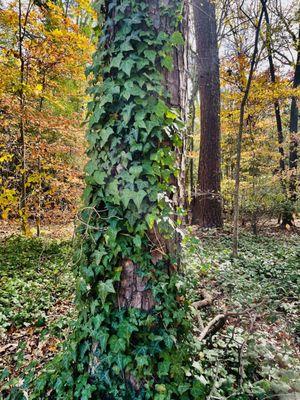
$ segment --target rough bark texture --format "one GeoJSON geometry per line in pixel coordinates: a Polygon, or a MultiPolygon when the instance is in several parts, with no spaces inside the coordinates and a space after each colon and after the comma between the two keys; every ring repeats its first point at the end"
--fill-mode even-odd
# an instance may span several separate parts
{"type": "MultiPolygon", "coordinates": [[[[283,212],[279,219],[279,223],[281,219],[281,226],[284,230],[287,226],[294,227],[294,214],[295,210],[294,204],[297,200],[297,192],[299,183],[298,180],[299,178],[297,173],[298,155],[298,143],[299,139],[298,135],[299,113],[297,99],[294,95],[291,100],[290,119],[289,129],[290,133],[289,156],[289,162],[288,166],[289,170],[289,176],[288,189],[286,194],[288,199],[291,203],[289,208],[283,212]]],[[[293,88],[295,89],[299,87],[300,83],[300,27],[299,25],[297,56],[295,69],[293,83],[293,88]]]]}
{"type": "MultiPolygon", "coordinates": [[[[155,305],[151,292],[148,288],[147,280],[139,276],[139,267],[127,259],[122,262],[122,270],[120,288],[118,295],[118,302],[120,306],[132,307],[148,311],[155,305]]],[[[176,108],[180,112],[182,120],[186,121],[186,114],[188,93],[187,84],[187,55],[185,47],[181,45],[173,48],[173,69],[169,71],[165,69],[162,72],[164,80],[163,83],[169,95],[169,106],[176,108]]],[[[177,186],[177,192],[172,199],[175,207],[179,206],[183,207],[185,196],[185,148],[186,144],[185,139],[185,135],[182,136],[182,147],[175,149],[177,157],[176,156],[179,173],[178,179],[174,179],[173,185],[177,186]]],[[[172,0],[157,0],[155,1],[147,1],[150,5],[150,14],[154,21],[154,25],[158,32],[164,32],[171,34],[175,31],[170,18],[162,15],[161,9],[165,6],[173,4],[172,0]]],[[[154,246],[151,252],[153,265],[159,257],[161,252],[172,252],[173,256],[177,252],[180,245],[178,242],[180,238],[174,237],[172,241],[166,239],[159,233],[155,227],[148,235],[154,246]]],[[[187,17],[188,13],[188,3],[185,2],[183,11],[184,17],[182,23],[175,30],[180,31],[185,39],[188,31],[187,17]]]]}
{"type": "MultiPolygon", "coordinates": [[[[174,47],[173,54],[173,68],[171,72],[165,69],[162,72],[166,89],[169,94],[169,105],[179,110],[182,121],[186,122],[188,118],[188,81],[187,77],[188,65],[188,51],[187,46],[174,47]]],[[[187,145],[185,132],[182,132],[182,146],[176,148],[176,158],[179,175],[174,183],[177,188],[177,192],[173,199],[174,203],[181,208],[185,208],[186,188],[186,147],[187,145]]],[[[154,1],[148,1],[152,10],[151,14],[155,24],[158,33],[163,31],[171,35],[174,31],[174,27],[170,25],[170,18],[163,16],[161,12],[163,6],[171,5],[173,0],[156,0],[154,1]]],[[[181,33],[186,42],[188,36],[189,26],[188,22],[189,8],[189,3],[184,0],[183,7],[183,19],[178,29],[181,33]]]]}
{"type": "Polygon", "coordinates": [[[138,272],[138,265],[134,264],[131,260],[124,260],[122,264],[122,271],[121,276],[120,287],[118,293],[118,307],[133,307],[145,311],[149,311],[155,304],[151,291],[148,287],[146,278],[139,275],[138,272]]]}
{"type": "Polygon", "coordinates": [[[193,223],[198,224],[203,227],[218,227],[222,226],[222,205],[220,193],[220,95],[219,68],[219,62],[217,42],[215,10],[215,5],[208,0],[199,1],[194,0],[193,6],[195,26],[197,55],[197,61],[199,69],[200,107],[201,124],[200,147],[197,189],[193,204],[193,223]]]}

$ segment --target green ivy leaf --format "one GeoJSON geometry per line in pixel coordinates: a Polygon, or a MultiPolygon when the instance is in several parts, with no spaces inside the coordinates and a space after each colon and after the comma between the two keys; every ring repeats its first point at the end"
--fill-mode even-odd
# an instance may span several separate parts
{"type": "Polygon", "coordinates": [[[206,386],[202,383],[200,381],[196,380],[193,385],[192,390],[191,388],[191,393],[195,399],[200,400],[204,400],[206,396],[206,386]]]}
{"type": "Polygon", "coordinates": [[[128,343],[131,336],[131,334],[135,331],[137,331],[137,328],[126,320],[125,320],[119,325],[118,330],[117,334],[117,336],[126,340],[128,343]]]}
{"type": "Polygon", "coordinates": [[[103,256],[107,254],[107,252],[103,249],[99,250],[96,250],[94,253],[94,258],[97,266],[98,265],[99,265],[101,261],[103,256]]]}
{"type": "Polygon", "coordinates": [[[126,188],[122,190],[121,195],[121,200],[124,205],[125,208],[128,208],[129,201],[132,199],[132,195],[133,191],[127,188],[126,188]]]}
{"type": "Polygon", "coordinates": [[[139,190],[138,192],[134,192],[132,199],[134,202],[137,208],[140,209],[142,201],[146,197],[147,193],[143,190],[139,190]]]}
{"type": "Polygon", "coordinates": [[[99,283],[98,286],[98,293],[101,300],[102,304],[104,304],[107,296],[110,293],[115,293],[115,290],[113,284],[113,280],[110,279],[99,283]]]}
{"type": "Polygon", "coordinates": [[[178,390],[179,394],[182,394],[189,390],[190,386],[189,384],[182,384],[178,386],[178,390]]]}
{"type": "Polygon", "coordinates": [[[110,127],[105,128],[107,129],[102,129],[100,134],[101,138],[101,143],[100,141],[101,146],[104,146],[107,142],[109,138],[114,132],[112,128],[110,127]]]}
{"type": "Polygon", "coordinates": [[[171,44],[175,46],[180,45],[184,45],[184,39],[182,33],[178,31],[176,31],[171,35],[170,40],[171,44]]]}
{"type": "Polygon", "coordinates": [[[118,198],[119,196],[118,181],[117,179],[113,179],[109,184],[107,188],[107,194],[108,194],[114,197],[114,200],[116,204],[119,204],[119,200],[118,198]]]}
{"type": "Polygon", "coordinates": [[[158,100],[158,101],[154,109],[155,114],[159,117],[161,118],[165,116],[164,115],[168,110],[168,108],[163,100],[158,100]]]}
{"type": "Polygon", "coordinates": [[[99,171],[95,171],[93,175],[93,177],[96,183],[100,185],[103,185],[105,182],[106,173],[99,171]]]}
{"type": "Polygon", "coordinates": [[[124,369],[131,361],[131,357],[129,356],[125,356],[122,354],[118,353],[116,356],[116,362],[119,369],[120,370],[124,369]]]}
{"type": "Polygon", "coordinates": [[[123,61],[121,65],[121,70],[125,72],[127,76],[130,76],[132,68],[135,63],[133,60],[129,59],[128,59],[124,61],[123,61]]]}
{"type": "Polygon", "coordinates": [[[143,167],[138,165],[133,165],[135,166],[131,166],[129,170],[129,173],[135,177],[139,177],[143,170],[143,167]]]}
{"type": "Polygon", "coordinates": [[[141,238],[139,235],[136,235],[133,240],[134,245],[138,248],[141,248],[141,243],[142,245],[141,238]]]}
{"type": "Polygon", "coordinates": [[[120,338],[115,335],[114,335],[110,338],[109,343],[111,351],[115,353],[124,352],[126,348],[126,341],[122,338],[120,338]]]}
{"type": "Polygon", "coordinates": [[[124,83],[125,90],[122,94],[125,99],[127,100],[131,97],[129,96],[137,96],[141,98],[145,97],[146,92],[143,90],[136,84],[131,80],[130,80],[124,83]]]}
{"type": "Polygon", "coordinates": [[[92,175],[98,168],[97,162],[95,160],[91,159],[87,164],[85,168],[85,172],[89,175],[92,175]]]}
{"type": "Polygon", "coordinates": [[[157,54],[154,50],[145,50],[144,53],[145,57],[149,60],[150,60],[154,65],[155,61],[157,54]]]}
{"type": "Polygon", "coordinates": [[[125,42],[121,44],[120,49],[123,52],[134,50],[130,42],[129,41],[125,41],[125,42]]]}
{"type": "Polygon", "coordinates": [[[161,61],[161,65],[167,69],[168,71],[172,71],[173,69],[173,58],[169,55],[167,55],[163,57],[161,61]]]}
{"type": "Polygon", "coordinates": [[[99,335],[99,342],[101,351],[104,352],[106,348],[108,339],[109,338],[109,334],[105,332],[101,331],[99,335]]]}
{"type": "Polygon", "coordinates": [[[110,66],[111,68],[114,67],[119,69],[120,67],[121,62],[123,58],[123,54],[121,53],[118,54],[118,55],[111,60],[110,66]]]}
{"type": "Polygon", "coordinates": [[[130,120],[132,111],[135,106],[135,104],[133,103],[131,103],[125,106],[123,111],[122,114],[124,122],[127,124],[129,121],[130,120]]]}
{"type": "Polygon", "coordinates": [[[141,368],[144,366],[148,366],[149,364],[149,356],[143,355],[139,356],[136,356],[135,359],[137,363],[137,366],[141,368]]]}
{"type": "Polygon", "coordinates": [[[164,361],[159,363],[158,366],[158,376],[160,377],[164,376],[168,376],[171,362],[169,361],[164,360],[164,361]]]}

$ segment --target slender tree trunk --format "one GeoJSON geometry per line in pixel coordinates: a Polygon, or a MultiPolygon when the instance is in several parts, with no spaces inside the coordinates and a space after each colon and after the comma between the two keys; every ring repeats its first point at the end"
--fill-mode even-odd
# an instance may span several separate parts
{"type": "Polygon", "coordinates": [[[193,222],[192,221],[192,213],[194,201],[195,194],[194,171],[194,160],[193,156],[194,148],[195,121],[196,112],[195,103],[196,96],[199,91],[199,87],[198,76],[197,76],[192,79],[193,83],[192,90],[192,94],[189,99],[189,124],[188,131],[189,143],[190,159],[188,171],[188,178],[187,180],[189,184],[189,188],[188,193],[189,191],[190,201],[188,207],[185,209],[189,210],[188,219],[189,223],[193,222]]]}
{"type": "Polygon", "coordinates": [[[194,101],[193,99],[192,113],[191,117],[190,136],[190,150],[191,154],[190,163],[189,173],[190,179],[190,196],[191,202],[193,202],[194,194],[194,161],[193,157],[194,147],[194,142],[195,122],[195,106],[194,101]]]}
{"type": "MultiPolygon", "coordinates": [[[[279,162],[279,168],[280,180],[283,193],[286,198],[287,202],[289,201],[289,195],[288,186],[286,182],[286,178],[284,174],[285,170],[285,157],[283,145],[284,141],[280,108],[280,105],[277,99],[274,103],[275,116],[276,120],[277,129],[278,145],[278,149],[280,157],[279,162]]],[[[265,18],[267,29],[266,46],[267,44],[268,57],[270,74],[271,82],[276,84],[276,79],[275,68],[273,60],[272,47],[271,28],[267,6],[262,2],[265,18]]],[[[292,226],[293,215],[292,211],[290,207],[283,210],[278,219],[278,221],[281,225],[284,229],[287,225],[292,226]]],[[[292,143],[294,139],[291,139],[291,146],[293,147],[292,143]]],[[[291,186],[292,179],[291,177],[290,184],[291,186]]],[[[291,107],[291,114],[292,112],[292,106],[291,107]]]]}
{"type": "Polygon", "coordinates": [[[220,165],[220,92],[219,69],[219,62],[216,27],[215,7],[213,2],[209,0],[193,0],[193,8],[195,25],[197,56],[197,62],[199,70],[200,106],[201,127],[198,178],[195,200],[193,206],[193,223],[209,228],[222,226],[222,204],[220,190],[220,178],[221,174],[220,165]]]}
{"type": "MultiPolygon", "coordinates": [[[[239,203],[240,181],[241,155],[242,146],[242,142],[244,127],[244,121],[245,109],[249,94],[251,86],[258,50],[258,45],[259,37],[263,15],[263,10],[262,8],[258,22],[255,35],[254,47],[250,65],[250,69],[245,90],[241,103],[239,119],[239,130],[237,136],[237,145],[236,154],[237,158],[236,162],[235,179],[234,197],[233,210],[233,244],[232,251],[235,258],[238,254],[238,237],[239,229],[238,231],[239,211],[239,203]]],[[[264,4],[267,2],[265,0],[264,4]]]]}
{"type": "MultiPolygon", "coordinates": [[[[283,143],[284,141],[281,114],[279,101],[275,99],[274,105],[274,109],[277,129],[278,145],[278,151],[280,156],[279,163],[280,174],[282,175],[285,169],[285,164],[283,143]]],[[[275,84],[277,80],[276,81],[276,76],[274,63],[273,59],[272,48],[271,27],[267,7],[265,2],[261,1],[264,13],[266,24],[267,31],[266,40],[266,44],[268,56],[269,68],[271,82],[275,84]]]]}
{"type": "Polygon", "coordinates": [[[36,226],[37,234],[36,232],[37,237],[40,237],[41,229],[41,211],[42,207],[41,206],[42,186],[42,179],[41,175],[42,171],[41,164],[41,158],[42,157],[38,156],[38,174],[39,178],[37,194],[37,209],[36,222],[36,226]]]}
{"type": "Polygon", "coordinates": [[[26,145],[24,125],[24,111],[25,107],[24,84],[24,80],[25,64],[23,52],[23,42],[24,38],[22,20],[22,4],[21,0],[19,0],[18,5],[18,41],[19,49],[20,71],[20,78],[19,101],[20,106],[19,123],[19,129],[20,135],[19,139],[21,150],[21,181],[20,212],[22,230],[25,235],[27,232],[27,215],[26,204],[27,200],[26,181],[26,145]]]}
{"type": "MultiPolygon", "coordinates": [[[[291,102],[290,119],[290,137],[289,160],[289,168],[291,173],[289,191],[290,189],[290,197],[293,203],[297,200],[297,184],[300,182],[297,182],[297,175],[298,153],[298,136],[299,113],[297,99],[294,95],[291,102]]],[[[300,25],[299,27],[298,42],[297,57],[294,76],[293,85],[295,89],[299,87],[300,83],[300,25]]]]}

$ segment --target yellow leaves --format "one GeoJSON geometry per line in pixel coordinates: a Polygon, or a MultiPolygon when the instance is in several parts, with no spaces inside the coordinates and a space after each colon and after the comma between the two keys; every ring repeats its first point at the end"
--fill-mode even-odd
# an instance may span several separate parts
{"type": "MultiPolygon", "coordinates": [[[[0,166],[5,172],[0,183],[0,218],[17,217],[20,203],[22,172],[26,175],[26,192],[27,211],[19,217],[24,221],[32,217],[38,201],[41,201],[44,216],[44,207],[48,213],[63,212],[65,206],[74,213],[75,205],[73,200],[79,196],[81,182],[79,161],[83,156],[84,132],[80,125],[83,118],[84,110],[86,82],[84,74],[85,67],[93,52],[93,47],[88,36],[90,28],[82,29],[76,22],[93,11],[88,1],[84,0],[71,6],[69,10],[70,18],[66,18],[61,3],[57,5],[52,2],[47,3],[49,9],[42,8],[33,3],[26,23],[26,35],[23,42],[23,55],[26,66],[23,85],[20,84],[21,63],[18,47],[18,2],[5,2],[4,8],[0,13],[0,39],[3,46],[0,53],[0,142],[5,144],[7,151],[0,147],[0,166]],[[18,140],[20,136],[20,96],[21,88],[24,95],[23,119],[26,141],[26,169],[21,168],[21,147],[18,140]],[[78,12],[78,19],[73,16],[78,12]]],[[[21,3],[25,6],[21,22],[24,22],[26,1],[21,3]]],[[[88,15],[87,20],[92,20],[88,15]]]]}
{"type": "Polygon", "coordinates": [[[85,10],[86,11],[91,15],[95,15],[95,12],[91,5],[91,2],[88,0],[77,0],[77,2],[78,6],[74,9],[76,10],[77,8],[77,13],[81,12],[81,10],[85,10]]]}
{"type": "Polygon", "coordinates": [[[18,21],[18,16],[17,11],[11,8],[7,8],[9,9],[5,9],[1,10],[0,15],[0,27],[13,28],[15,28],[16,29],[18,21]]]}
{"type": "Polygon", "coordinates": [[[0,156],[0,164],[4,162],[11,161],[13,157],[13,155],[9,153],[5,153],[1,155],[0,156]]]}
{"type": "Polygon", "coordinates": [[[2,186],[0,191],[0,215],[2,219],[7,219],[9,215],[9,213],[17,203],[18,201],[16,190],[14,189],[5,188],[2,184],[2,182],[0,182],[1,186],[2,186]]]}
{"type": "Polygon", "coordinates": [[[197,151],[188,151],[187,153],[187,157],[192,159],[196,159],[200,156],[199,155],[197,151]]]}
{"type": "Polygon", "coordinates": [[[37,95],[40,95],[43,90],[43,86],[41,84],[37,84],[35,87],[34,93],[37,95]]]}
{"type": "Polygon", "coordinates": [[[65,38],[65,32],[59,29],[55,29],[53,30],[49,33],[49,37],[52,37],[52,39],[61,40],[64,36],[65,38]]]}

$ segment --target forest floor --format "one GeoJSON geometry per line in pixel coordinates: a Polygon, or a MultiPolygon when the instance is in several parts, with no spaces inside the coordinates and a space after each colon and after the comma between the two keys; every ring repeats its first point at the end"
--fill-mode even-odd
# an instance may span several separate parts
{"type": "MultiPolygon", "coordinates": [[[[184,271],[182,279],[187,288],[190,303],[207,300],[205,306],[191,306],[194,319],[194,331],[198,354],[198,360],[195,365],[203,382],[213,382],[210,399],[259,399],[276,398],[282,400],[300,399],[299,324],[299,278],[300,250],[299,235],[294,232],[283,232],[268,228],[256,237],[245,230],[241,234],[239,258],[231,259],[231,239],[229,230],[202,231],[192,227],[187,230],[183,243],[184,271]],[[202,334],[206,328],[207,334],[203,339],[202,334]]],[[[72,320],[76,317],[74,302],[75,283],[72,259],[73,247],[73,226],[50,226],[44,229],[42,238],[25,238],[15,235],[11,224],[9,233],[3,224],[0,228],[0,385],[6,386],[12,377],[11,383],[23,384],[31,381],[35,369],[39,369],[60,350],[71,329],[72,320]]]]}

